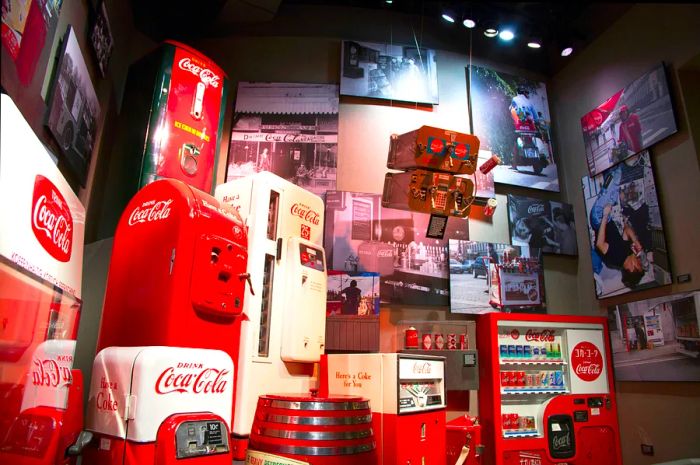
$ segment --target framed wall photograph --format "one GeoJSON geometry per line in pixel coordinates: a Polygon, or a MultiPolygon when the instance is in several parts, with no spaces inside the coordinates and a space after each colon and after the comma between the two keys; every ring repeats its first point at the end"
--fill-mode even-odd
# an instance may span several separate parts
{"type": "Polygon", "coordinates": [[[615,376],[618,381],[700,381],[700,364],[697,359],[700,355],[700,291],[692,291],[617,305],[608,307],[609,326],[615,376]]]}
{"type": "Polygon", "coordinates": [[[338,86],[325,84],[239,82],[237,91],[226,176],[227,181],[253,174],[260,171],[269,171],[318,195],[322,195],[328,190],[335,190],[337,174],[338,112],[339,103],[338,86]]]}
{"type": "Polygon", "coordinates": [[[69,167],[76,175],[80,183],[84,188],[91,155],[94,146],[101,109],[82,53],[73,28],[69,26],[64,38],[49,104],[49,109],[47,125],[60,147],[69,167]]]}
{"type": "Polygon", "coordinates": [[[594,176],[623,160],[649,147],[677,131],[677,126],[673,111],[664,65],[660,64],[653,69],[620,90],[581,118],[581,122],[587,163],[590,175],[594,176]]]}
{"type": "Polygon", "coordinates": [[[501,163],[492,170],[495,183],[508,184],[550,191],[559,191],[558,170],[551,143],[551,124],[546,87],[544,83],[479,66],[472,66],[467,69],[469,102],[471,109],[473,134],[480,139],[481,149],[487,150],[501,158],[501,163]]]}
{"type": "Polygon", "coordinates": [[[436,54],[434,50],[412,46],[372,43],[343,40],[341,51],[341,65],[340,94],[345,95],[430,104],[438,104],[438,95],[436,54]]]}
{"type": "Polygon", "coordinates": [[[527,246],[541,250],[546,253],[569,255],[578,255],[573,209],[572,204],[537,199],[509,194],[508,199],[509,225],[512,244],[516,246],[527,246]]]}
{"type": "Polygon", "coordinates": [[[596,297],[600,299],[639,290],[670,284],[672,280],[667,247],[649,151],[644,151],[594,177],[585,176],[582,181],[587,218],[596,297]]]}
{"type": "Polygon", "coordinates": [[[449,240],[450,308],[451,313],[476,314],[503,311],[529,313],[546,313],[543,267],[541,261],[541,250],[523,246],[462,240],[449,240]]]}
{"type": "Polygon", "coordinates": [[[114,45],[113,39],[106,8],[104,0],[99,3],[96,11],[95,20],[90,36],[90,40],[93,48],[102,77],[106,76],[108,66],[114,45]]]}

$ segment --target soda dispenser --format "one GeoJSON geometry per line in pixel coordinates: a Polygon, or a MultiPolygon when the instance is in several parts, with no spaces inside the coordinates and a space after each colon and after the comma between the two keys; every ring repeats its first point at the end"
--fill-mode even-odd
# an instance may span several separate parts
{"type": "Polygon", "coordinates": [[[15,464],[68,464],[74,461],[64,453],[82,429],[82,375],[72,368],[81,308],[81,288],[85,210],[53,162],[50,155],[9,97],[3,93],[1,103],[0,194],[4,200],[0,213],[0,463],[15,464]]]}
{"type": "Polygon", "coordinates": [[[446,404],[444,378],[445,357],[396,353],[381,353],[377,354],[330,354],[325,356],[323,382],[329,395],[354,395],[369,399],[372,414],[373,430],[377,439],[377,449],[378,463],[385,465],[445,465],[446,455],[446,443],[445,410],[446,404]]]}
{"type": "Polygon", "coordinates": [[[229,439],[234,373],[231,358],[224,352],[215,350],[152,346],[148,347],[109,347],[99,352],[95,358],[89,395],[86,429],[94,435],[90,444],[83,452],[83,462],[93,465],[167,465],[180,463],[183,458],[189,463],[200,465],[230,465],[232,461],[229,439]]]}
{"type": "Polygon", "coordinates": [[[143,188],[130,202],[123,214],[115,235],[97,344],[97,351],[114,346],[172,346],[222,350],[234,360],[238,357],[238,341],[240,329],[240,315],[243,310],[244,289],[248,278],[246,271],[247,243],[245,228],[237,212],[205,193],[176,180],[159,180],[143,188]]]}
{"type": "Polygon", "coordinates": [[[263,394],[306,393],[317,384],[314,374],[315,362],[319,361],[325,346],[325,322],[327,281],[324,251],[322,245],[324,206],[321,198],[269,172],[263,171],[251,176],[235,180],[218,186],[215,193],[216,198],[240,212],[248,229],[248,269],[251,285],[245,297],[238,358],[233,360],[237,371],[233,425],[234,457],[244,459],[247,440],[250,433],[258,397],[263,394]]]}
{"type": "Polygon", "coordinates": [[[481,354],[488,354],[480,362],[479,412],[483,427],[484,464],[525,465],[552,465],[565,463],[571,465],[621,465],[618,420],[606,319],[594,317],[514,314],[493,313],[479,316],[477,321],[478,349],[481,354]]]}

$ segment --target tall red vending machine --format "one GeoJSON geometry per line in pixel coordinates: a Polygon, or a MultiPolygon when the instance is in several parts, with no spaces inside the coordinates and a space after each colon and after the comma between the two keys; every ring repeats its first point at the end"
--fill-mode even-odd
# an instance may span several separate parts
{"type": "Polygon", "coordinates": [[[619,431],[607,321],[599,317],[491,313],[479,316],[477,323],[477,346],[481,356],[480,373],[479,408],[484,434],[484,463],[504,465],[618,465],[622,463],[619,442],[619,431]]]}
{"type": "Polygon", "coordinates": [[[3,200],[0,209],[0,463],[19,465],[69,464],[72,460],[64,454],[82,428],[82,377],[72,367],[81,306],[81,283],[85,210],[56,167],[49,154],[9,97],[3,94],[1,108],[0,196],[3,200]]]}

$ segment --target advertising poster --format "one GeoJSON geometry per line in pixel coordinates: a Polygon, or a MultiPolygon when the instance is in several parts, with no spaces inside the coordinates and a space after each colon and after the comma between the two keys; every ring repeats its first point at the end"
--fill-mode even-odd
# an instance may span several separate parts
{"type": "Polygon", "coordinates": [[[540,249],[546,253],[573,255],[578,255],[573,209],[572,204],[536,199],[508,194],[508,200],[509,222],[511,238],[511,244],[519,246],[527,246],[540,249]]]}
{"type": "Polygon", "coordinates": [[[550,130],[551,126],[546,87],[543,83],[478,66],[472,66],[469,71],[470,79],[468,90],[473,119],[473,132],[480,140],[482,149],[490,151],[501,158],[501,164],[493,168],[494,182],[550,191],[559,191],[558,171],[551,144],[550,130]]]}
{"type": "Polygon", "coordinates": [[[588,225],[596,296],[600,299],[633,291],[671,284],[671,274],[666,243],[649,151],[645,151],[592,178],[585,176],[582,180],[588,225]]]}
{"type": "Polygon", "coordinates": [[[348,41],[343,41],[342,46],[340,90],[341,95],[345,95],[430,104],[438,104],[437,68],[434,50],[419,48],[414,45],[408,46],[348,41]]]}
{"type": "Polygon", "coordinates": [[[700,381],[700,334],[699,330],[700,312],[700,290],[632,302],[608,307],[609,326],[615,376],[618,381],[700,381]]]}
{"type": "Polygon", "coordinates": [[[617,163],[647,148],[677,131],[677,127],[673,111],[664,66],[661,64],[626,86],[581,118],[586,158],[590,175],[596,176],[617,163]]]}
{"type": "Polygon", "coordinates": [[[454,313],[475,314],[499,311],[541,313],[546,312],[543,269],[541,262],[541,251],[527,246],[513,246],[504,244],[459,240],[449,240],[450,310],[454,313]]]}
{"type": "Polygon", "coordinates": [[[239,82],[237,91],[226,178],[229,181],[261,171],[269,171],[318,195],[323,195],[326,191],[335,189],[337,176],[338,103],[338,85],[315,84],[239,82]]]}
{"type": "Polygon", "coordinates": [[[380,274],[380,294],[382,302],[406,305],[443,306],[449,305],[448,238],[468,239],[468,222],[463,219],[449,217],[444,240],[426,238],[430,215],[381,207],[381,194],[370,194],[341,191],[329,191],[326,195],[326,202],[324,243],[329,269],[352,273],[363,272],[372,272],[380,274]]]}

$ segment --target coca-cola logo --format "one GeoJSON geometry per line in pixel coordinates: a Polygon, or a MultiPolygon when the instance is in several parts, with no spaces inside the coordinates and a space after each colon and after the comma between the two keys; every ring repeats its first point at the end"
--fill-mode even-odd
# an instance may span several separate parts
{"type": "Polygon", "coordinates": [[[53,359],[33,359],[32,384],[35,386],[41,386],[45,387],[56,388],[69,385],[72,381],[72,375],[70,366],[63,366],[53,359]]]}
{"type": "Polygon", "coordinates": [[[68,262],[71,258],[73,238],[73,221],[69,206],[60,192],[49,179],[41,175],[37,175],[35,179],[32,207],[32,229],[37,239],[44,249],[55,259],[62,262],[68,262]]]}
{"type": "Polygon", "coordinates": [[[310,240],[311,230],[309,226],[307,225],[302,224],[300,230],[300,235],[303,239],[310,240]]]}
{"type": "Polygon", "coordinates": [[[601,351],[593,344],[587,341],[584,341],[577,344],[574,348],[571,355],[571,361],[573,370],[577,377],[584,381],[589,382],[595,381],[602,374],[603,360],[601,351]]]}
{"type": "Polygon", "coordinates": [[[533,204],[528,207],[528,214],[531,214],[529,215],[535,214],[544,213],[544,204],[533,204]]]}
{"type": "Polygon", "coordinates": [[[388,258],[386,257],[392,258],[393,256],[393,250],[391,249],[385,249],[383,250],[378,250],[376,254],[377,257],[380,258],[388,258]]]}
{"type": "Polygon", "coordinates": [[[220,77],[211,70],[198,65],[192,62],[190,58],[186,57],[179,61],[178,65],[181,69],[189,72],[200,78],[201,82],[216,89],[219,85],[220,77]]]}
{"type": "Polygon", "coordinates": [[[570,448],[571,442],[570,433],[559,435],[553,437],[551,442],[553,450],[561,450],[570,448]]]}
{"type": "Polygon", "coordinates": [[[314,225],[318,226],[320,222],[320,215],[315,211],[309,207],[303,204],[299,203],[295,203],[291,208],[291,214],[298,217],[307,222],[314,225]]]}
{"type": "Polygon", "coordinates": [[[413,370],[412,370],[414,374],[430,374],[431,372],[431,364],[428,362],[416,362],[413,366],[413,370]]]}
{"type": "Polygon", "coordinates": [[[546,329],[539,332],[530,329],[526,332],[525,339],[527,341],[552,342],[554,342],[555,339],[553,330],[548,330],[546,329]]]}
{"type": "Polygon", "coordinates": [[[516,329],[512,329],[510,333],[511,338],[515,340],[516,340],[519,338],[520,334],[518,330],[516,329]]]}
{"type": "Polygon", "coordinates": [[[175,392],[181,393],[204,394],[220,394],[226,392],[228,370],[224,369],[210,368],[201,368],[195,371],[180,368],[172,366],[167,368],[158,376],[155,387],[156,393],[163,395],[175,392]]]}
{"type": "Polygon", "coordinates": [[[172,203],[172,199],[157,201],[153,200],[145,202],[140,206],[134,209],[129,216],[127,225],[132,226],[138,223],[152,222],[165,219],[169,217],[171,211],[170,206],[172,203]]]}

